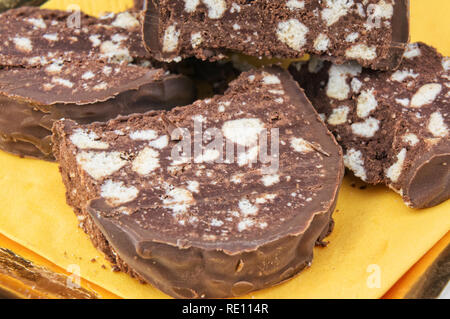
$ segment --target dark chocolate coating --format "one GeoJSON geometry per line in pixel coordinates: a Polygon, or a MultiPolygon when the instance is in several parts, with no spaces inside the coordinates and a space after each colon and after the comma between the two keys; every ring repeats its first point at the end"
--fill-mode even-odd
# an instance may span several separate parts
{"type": "MultiPolygon", "coordinates": [[[[333,226],[332,215],[344,173],[341,149],[297,84],[286,71],[276,68],[267,68],[244,73],[231,84],[226,94],[168,111],[154,111],[144,114],[118,118],[103,124],[80,125],[68,120],[56,122],[53,129],[56,156],[59,162],[68,202],[82,221],[81,226],[90,236],[93,242],[118,269],[153,285],[171,296],[179,298],[219,298],[237,296],[275,285],[294,276],[311,263],[314,245],[324,245],[323,240],[331,231],[333,226]],[[279,170],[266,175],[262,171],[264,164],[257,162],[250,166],[234,153],[233,161],[228,163],[197,162],[175,163],[171,153],[179,141],[175,139],[162,144],[154,142],[166,137],[175,128],[185,128],[193,132],[192,119],[200,119],[205,128],[221,127],[225,137],[234,139],[234,132],[224,128],[230,125],[239,130],[240,120],[258,119],[269,132],[278,127],[280,135],[279,170]],[[121,164],[109,172],[89,163],[96,158],[116,158],[121,164]],[[91,147],[78,143],[80,133],[98,136],[91,147]],[[149,154],[158,160],[141,161],[143,155],[149,154]],[[141,164],[155,163],[147,170],[141,171],[141,164]],[[123,191],[116,193],[111,185],[119,186],[123,191]],[[152,135],[150,143],[146,138],[146,134],[152,135]],[[125,193],[132,197],[121,198],[125,193]],[[145,140],[136,140],[135,135],[145,140]]],[[[104,162],[104,167],[114,167],[114,160],[104,162]]],[[[242,128],[245,135],[247,126],[242,128]]],[[[250,121],[248,125],[257,125],[250,121]]]]}
{"type": "Polygon", "coordinates": [[[440,204],[450,198],[450,143],[448,139],[443,141],[438,145],[434,147],[432,151],[427,152],[417,158],[405,177],[407,182],[403,194],[407,202],[411,203],[410,206],[420,208],[432,207],[440,204]]]}
{"type": "MultiPolygon", "coordinates": [[[[45,71],[40,68],[25,69],[21,68],[7,68],[0,70],[0,149],[21,156],[38,158],[53,161],[51,137],[51,129],[54,121],[64,118],[71,119],[81,124],[85,124],[98,121],[103,122],[120,115],[145,112],[151,110],[166,109],[191,103],[195,97],[195,89],[192,81],[182,75],[164,75],[162,70],[150,70],[133,66],[106,65],[89,62],[82,65],[68,65],[67,68],[75,68],[74,72],[80,71],[84,68],[98,75],[105,66],[116,69],[122,77],[118,82],[101,75],[99,81],[103,80],[108,81],[108,86],[104,89],[96,91],[92,90],[93,84],[89,86],[88,90],[80,90],[75,93],[70,89],[63,86],[52,88],[50,92],[39,87],[47,79],[45,71]]],[[[72,74],[74,87],[81,87],[83,82],[81,78],[82,72],[72,74]]]]}
{"type": "MultiPolygon", "coordinates": [[[[325,236],[329,234],[332,226],[331,215],[334,210],[335,206],[331,207],[329,211],[314,215],[307,229],[298,234],[283,236],[276,240],[247,251],[234,251],[230,252],[222,249],[207,248],[192,246],[182,248],[171,243],[164,243],[150,235],[147,231],[143,230],[134,222],[117,222],[113,219],[102,217],[112,209],[102,200],[95,200],[89,204],[88,211],[95,224],[100,230],[114,250],[129,267],[147,282],[175,298],[223,298],[240,296],[261,289],[279,284],[293,277],[311,264],[313,257],[312,251],[314,246],[321,243],[325,236]]],[[[299,226],[308,222],[303,221],[299,226]]]]}
{"type": "Polygon", "coordinates": [[[299,58],[308,53],[315,54],[339,64],[353,60],[373,69],[391,70],[397,68],[409,39],[409,0],[386,1],[370,0],[366,1],[356,0],[348,3],[316,0],[309,0],[296,2],[261,0],[252,1],[238,0],[223,0],[212,2],[198,1],[191,2],[192,9],[184,0],[151,0],[147,2],[143,26],[145,43],[153,58],[162,61],[173,61],[192,56],[205,60],[213,60],[223,59],[230,51],[243,53],[248,55],[284,58],[299,58]]]}
{"type": "Polygon", "coordinates": [[[303,87],[319,113],[322,113],[329,128],[336,136],[347,157],[346,166],[365,181],[371,184],[384,184],[401,194],[406,204],[414,208],[425,208],[435,206],[450,198],[450,145],[449,130],[450,122],[449,77],[449,59],[441,55],[434,49],[422,43],[416,43],[409,46],[402,63],[396,72],[381,72],[350,66],[348,70],[341,69],[345,75],[343,86],[348,88],[349,92],[347,96],[334,96],[335,92],[328,88],[334,83],[329,74],[337,74],[335,65],[314,58],[307,64],[292,64],[290,71],[303,87]],[[367,123],[365,134],[361,129],[363,123],[367,123]],[[339,111],[348,113],[339,118],[339,111]]]}

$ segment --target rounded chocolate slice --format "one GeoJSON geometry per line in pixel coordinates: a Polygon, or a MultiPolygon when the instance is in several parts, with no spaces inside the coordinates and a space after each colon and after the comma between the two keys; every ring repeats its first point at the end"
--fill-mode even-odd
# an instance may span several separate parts
{"type": "Polygon", "coordinates": [[[163,70],[150,69],[122,64],[105,64],[93,61],[74,63],[55,62],[46,66],[30,68],[10,67],[0,69],[0,149],[19,155],[53,160],[51,137],[52,122],[63,118],[72,119],[81,124],[91,123],[97,121],[106,121],[120,115],[124,115],[158,109],[167,109],[172,107],[191,103],[195,97],[195,89],[193,84],[187,77],[176,75],[166,75],[163,70]]]}
{"type": "Polygon", "coordinates": [[[296,63],[291,66],[290,71],[305,89],[306,93],[344,149],[345,154],[344,159],[345,165],[358,177],[371,184],[385,184],[400,194],[407,205],[414,208],[425,208],[437,205],[450,198],[450,172],[449,168],[450,140],[450,101],[449,97],[450,61],[448,57],[444,57],[433,48],[421,43],[413,43],[408,46],[402,63],[396,71],[384,72],[365,69],[356,64],[335,65],[314,57],[306,64],[296,63]]]}
{"type": "Polygon", "coordinates": [[[236,296],[275,285],[294,276],[311,263],[315,244],[321,245],[333,227],[332,216],[343,175],[343,166],[341,149],[297,84],[286,71],[276,68],[266,68],[244,73],[232,83],[226,94],[168,111],[154,111],[146,114],[121,117],[103,124],[79,125],[69,120],[59,121],[54,126],[55,154],[60,164],[68,200],[83,221],[82,227],[89,233],[95,245],[103,251],[118,268],[151,284],[172,296],[180,298],[215,298],[236,296]]]}

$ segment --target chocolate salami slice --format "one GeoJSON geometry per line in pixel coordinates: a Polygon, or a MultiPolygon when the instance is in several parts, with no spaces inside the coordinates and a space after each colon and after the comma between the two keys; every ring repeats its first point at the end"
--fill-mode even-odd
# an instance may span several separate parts
{"type": "Polygon", "coordinates": [[[195,89],[192,81],[182,75],[167,75],[165,71],[158,69],[151,69],[123,64],[105,64],[92,61],[76,63],[55,62],[46,66],[29,68],[15,67],[6,67],[0,70],[0,149],[22,156],[53,160],[51,140],[51,128],[54,121],[63,118],[72,119],[80,123],[90,123],[96,121],[106,121],[120,115],[124,115],[158,109],[163,109],[191,103],[195,97],[195,89]]]}
{"type": "Polygon", "coordinates": [[[190,56],[212,60],[223,59],[229,50],[260,57],[299,58],[308,53],[324,56],[339,64],[346,61],[355,60],[365,66],[375,69],[394,69],[400,64],[402,55],[409,38],[409,0],[358,0],[346,1],[324,0],[307,0],[303,1],[291,0],[276,1],[270,0],[152,0],[147,2],[144,20],[144,40],[153,58],[162,61],[177,61],[190,56]]]}
{"type": "Polygon", "coordinates": [[[138,13],[130,11],[117,14],[110,14],[98,19],[79,12],[67,12],[56,10],[48,10],[30,7],[25,7],[8,11],[0,15],[0,33],[2,37],[0,44],[0,65],[9,66],[37,66],[52,63],[54,59],[61,59],[65,61],[76,61],[88,59],[107,62],[139,62],[150,57],[142,42],[141,26],[138,20],[138,13]]]}
{"type": "Polygon", "coordinates": [[[296,83],[286,71],[276,68],[268,68],[244,73],[232,83],[224,95],[196,102],[190,106],[114,119],[104,124],[78,125],[69,120],[59,121],[53,126],[55,153],[60,165],[69,204],[74,207],[83,228],[90,236],[94,244],[121,270],[151,284],[172,296],[180,298],[212,298],[236,296],[275,285],[292,277],[311,264],[314,244],[321,244],[332,228],[332,215],[344,172],[341,149],[296,83]]]}
{"type": "MultiPolygon", "coordinates": [[[[163,68],[174,74],[182,74],[193,80],[198,90],[198,98],[207,98],[217,94],[223,94],[228,88],[229,83],[237,78],[241,72],[240,70],[235,67],[231,61],[223,61],[211,62],[203,61],[193,58],[188,58],[179,63],[162,63],[163,68]]],[[[158,64],[156,61],[154,64],[158,64]]]]}
{"type": "Polygon", "coordinates": [[[344,160],[347,167],[363,180],[371,184],[385,184],[401,194],[406,204],[415,208],[422,208],[434,206],[450,198],[450,141],[449,136],[450,114],[450,59],[443,57],[434,49],[422,43],[410,44],[399,69],[394,72],[376,72],[362,68],[357,64],[334,65],[314,58],[306,65],[296,63],[289,68],[305,89],[307,95],[337,137],[345,152],[344,160]]]}

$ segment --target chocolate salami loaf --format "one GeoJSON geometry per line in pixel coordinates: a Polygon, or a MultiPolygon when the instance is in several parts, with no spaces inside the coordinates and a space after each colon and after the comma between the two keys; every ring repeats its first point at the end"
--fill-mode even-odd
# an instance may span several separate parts
{"type": "Polygon", "coordinates": [[[321,244],[332,228],[332,216],[343,175],[342,153],[340,148],[296,83],[287,72],[277,68],[267,68],[244,73],[232,83],[224,95],[197,102],[190,106],[114,119],[104,124],[79,125],[69,120],[58,121],[54,126],[55,153],[59,162],[69,204],[74,208],[83,228],[90,236],[94,244],[121,270],[152,284],[169,295],[180,298],[212,298],[236,296],[275,285],[292,277],[311,264],[314,245],[321,244]]]}
{"type": "Polygon", "coordinates": [[[0,69],[0,149],[22,156],[53,160],[51,140],[51,128],[54,121],[63,118],[69,118],[81,123],[90,123],[96,121],[105,121],[120,115],[124,115],[158,109],[163,109],[191,103],[195,97],[195,89],[190,79],[180,75],[167,75],[162,69],[150,69],[122,64],[104,64],[93,61],[73,63],[54,62],[46,66],[29,68],[11,67],[0,69]]]}
{"type": "Polygon", "coordinates": [[[370,184],[385,184],[401,194],[406,204],[415,208],[423,208],[436,205],[450,198],[450,140],[449,136],[450,114],[450,59],[443,57],[432,48],[422,43],[410,44],[405,54],[403,62],[397,71],[385,72],[376,72],[362,68],[356,64],[333,65],[315,58],[306,64],[297,63],[291,66],[290,71],[305,89],[307,95],[337,137],[345,152],[345,164],[354,174],[370,184]]]}
{"type": "Polygon", "coordinates": [[[83,61],[87,59],[108,62],[120,62],[124,61],[138,63],[143,60],[148,60],[150,57],[142,42],[141,26],[138,20],[137,12],[124,12],[117,14],[109,14],[99,19],[79,12],[68,12],[56,10],[48,10],[30,7],[25,7],[8,11],[0,15],[0,33],[2,37],[0,44],[0,65],[7,66],[38,66],[51,63],[56,59],[67,61],[83,61]]]}
{"type": "Polygon", "coordinates": [[[144,40],[153,57],[161,61],[177,61],[190,56],[212,60],[222,59],[226,55],[228,50],[237,51],[248,55],[287,58],[300,58],[306,53],[320,55],[340,64],[345,61],[354,60],[365,66],[375,69],[395,69],[399,64],[409,37],[409,0],[306,0],[302,1],[292,0],[275,1],[271,0],[152,0],[147,2],[144,20],[144,40]]]}

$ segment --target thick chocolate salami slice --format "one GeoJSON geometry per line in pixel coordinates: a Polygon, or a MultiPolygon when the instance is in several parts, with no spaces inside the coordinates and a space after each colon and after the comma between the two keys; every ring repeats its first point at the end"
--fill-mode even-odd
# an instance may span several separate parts
{"type": "Polygon", "coordinates": [[[79,12],[67,12],[56,10],[47,10],[30,7],[26,7],[7,11],[0,15],[0,33],[2,37],[0,44],[0,65],[9,66],[37,66],[52,63],[55,58],[66,61],[84,61],[88,59],[107,62],[139,62],[150,58],[142,42],[141,28],[137,12],[123,12],[116,15],[110,14],[98,19],[79,12]]]}
{"type": "Polygon", "coordinates": [[[146,13],[144,19],[144,40],[153,58],[162,61],[177,61],[190,56],[212,60],[222,59],[229,50],[241,52],[247,55],[286,58],[299,58],[308,53],[321,55],[339,64],[346,61],[355,60],[365,66],[375,69],[394,69],[400,64],[402,55],[409,38],[409,0],[355,0],[347,1],[325,0],[284,0],[280,1],[266,0],[149,0],[146,5],[146,13]]]}
{"type": "Polygon", "coordinates": [[[22,156],[53,160],[51,140],[51,128],[54,121],[63,118],[72,119],[80,123],[91,123],[95,121],[106,121],[120,115],[143,112],[156,109],[164,109],[191,103],[195,97],[195,89],[192,81],[182,75],[166,75],[165,71],[158,69],[150,69],[122,64],[104,64],[93,61],[90,62],[70,63],[55,62],[46,66],[29,68],[11,67],[0,69],[0,149],[22,156]]]}
{"type": "Polygon", "coordinates": [[[313,58],[306,66],[298,63],[291,66],[290,70],[305,89],[308,96],[345,150],[345,164],[357,176],[371,184],[384,183],[401,194],[406,204],[415,208],[422,208],[434,206],[450,198],[450,140],[449,136],[450,114],[450,59],[443,57],[432,48],[422,43],[410,44],[398,71],[392,72],[376,72],[362,68],[355,64],[335,65],[313,58]]]}
{"type": "Polygon", "coordinates": [[[236,296],[277,284],[292,277],[310,264],[315,244],[320,244],[333,228],[332,216],[344,171],[341,149],[296,83],[287,72],[277,68],[268,68],[244,73],[232,83],[224,95],[197,102],[190,106],[114,119],[104,124],[78,125],[68,120],[58,121],[54,127],[55,154],[59,162],[69,204],[73,206],[84,230],[90,235],[93,242],[121,270],[152,284],[171,296],[182,298],[211,298],[236,296]]]}

